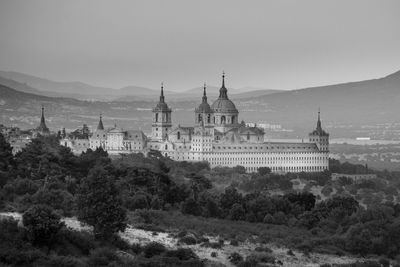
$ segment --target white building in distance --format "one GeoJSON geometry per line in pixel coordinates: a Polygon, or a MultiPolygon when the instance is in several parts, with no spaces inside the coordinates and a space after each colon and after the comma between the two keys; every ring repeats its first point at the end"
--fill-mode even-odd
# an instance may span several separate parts
{"type": "MultiPolygon", "coordinates": [[[[319,111],[316,129],[310,133],[308,142],[264,142],[264,130],[255,126],[247,126],[243,121],[239,124],[239,112],[234,104],[228,97],[228,93],[225,84],[225,76],[223,73],[219,97],[210,106],[207,100],[206,89],[205,85],[201,104],[194,111],[194,127],[172,126],[172,111],[165,101],[163,85],[161,87],[161,93],[159,101],[152,111],[152,131],[150,136],[146,136],[142,131],[125,130],[116,126],[108,130],[104,129],[101,116],[97,129],[89,136],[88,144],[91,149],[102,148],[110,154],[133,153],[141,153],[146,154],[151,150],[161,151],[162,155],[177,161],[205,161],[209,163],[211,168],[222,166],[230,167],[243,166],[247,172],[255,172],[261,167],[269,167],[272,172],[280,173],[293,172],[321,172],[329,169],[329,134],[322,129],[319,111]]],[[[83,150],[74,147],[73,141],[63,139],[60,143],[70,147],[75,153],[83,150]]]]}

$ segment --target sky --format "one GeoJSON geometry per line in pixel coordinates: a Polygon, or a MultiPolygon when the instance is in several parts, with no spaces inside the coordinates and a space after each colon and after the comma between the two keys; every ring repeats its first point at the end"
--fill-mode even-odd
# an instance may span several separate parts
{"type": "Polygon", "coordinates": [[[273,89],[293,89],[383,77],[400,69],[400,0],[248,0],[203,0],[199,1],[187,0],[108,0],[70,0],[66,1],[50,0],[0,0],[0,70],[21,72],[58,81],[80,81],[95,85],[117,88],[133,85],[155,88],[163,81],[167,90],[178,91],[201,86],[205,82],[212,85],[219,85],[222,71],[226,71],[226,82],[229,87],[237,88],[246,87],[273,89]]]}

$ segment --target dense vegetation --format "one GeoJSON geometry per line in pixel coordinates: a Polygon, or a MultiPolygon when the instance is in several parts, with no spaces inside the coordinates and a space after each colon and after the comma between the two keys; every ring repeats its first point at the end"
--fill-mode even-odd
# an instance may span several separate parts
{"type": "MultiPolygon", "coordinates": [[[[261,242],[274,242],[309,253],[313,251],[342,255],[348,253],[364,256],[375,255],[396,259],[400,254],[400,206],[394,200],[398,194],[396,188],[390,192],[386,185],[398,183],[398,173],[377,172],[378,179],[359,183],[343,178],[335,182],[331,181],[329,172],[314,174],[271,174],[267,167],[254,174],[246,174],[242,167],[210,169],[207,163],[173,162],[154,150],[146,158],[141,154],[131,154],[112,159],[101,149],[87,151],[78,156],[73,155],[69,149],[59,145],[56,137],[39,137],[14,156],[8,144],[0,134],[0,211],[17,211],[23,213],[23,229],[13,220],[0,220],[0,264],[25,265],[32,261],[38,266],[108,266],[154,266],[162,262],[169,266],[202,266],[202,261],[190,250],[171,251],[157,243],[144,246],[128,244],[114,234],[123,231],[128,223],[151,229],[174,228],[179,230],[192,231],[199,235],[209,233],[218,234],[225,238],[242,242],[253,235],[258,235],[261,242]],[[387,190],[395,198],[361,205],[349,192],[364,189],[373,190],[377,188],[387,190]],[[75,216],[92,227],[94,235],[67,229],[59,218],[75,216]],[[311,193],[307,185],[303,190],[293,191],[294,180],[300,180],[324,189],[330,187],[336,194],[326,193],[324,198],[311,193]]],[[[331,169],[341,173],[373,172],[361,165],[341,164],[337,161],[331,161],[331,169]]]]}

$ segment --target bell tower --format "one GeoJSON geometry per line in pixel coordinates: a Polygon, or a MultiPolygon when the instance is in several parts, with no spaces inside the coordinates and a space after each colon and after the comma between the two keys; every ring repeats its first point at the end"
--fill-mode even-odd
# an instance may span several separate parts
{"type": "Polygon", "coordinates": [[[172,120],[171,115],[172,111],[165,102],[165,100],[163,88],[163,83],[161,83],[161,92],[159,101],[155,108],[153,108],[152,113],[153,111],[152,126],[152,132],[151,139],[157,141],[163,141],[167,139],[168,135],[168,131],[171,130],[172,124],[172,120]]]}

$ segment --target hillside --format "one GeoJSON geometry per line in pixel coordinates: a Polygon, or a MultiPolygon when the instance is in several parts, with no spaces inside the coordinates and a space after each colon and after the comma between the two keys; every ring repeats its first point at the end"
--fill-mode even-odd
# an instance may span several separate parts
{"type": "Polygon", "coordinates": [[[334,127],[339,127],[344,124],[358,126],[363,126],[390,123],[398,123],[400,110],[400,71],[383,78],[342,84],[308,88],[282,92],[269,95],[260,96],[257,98],[248,98],[243,100],[241,104],[246,104],[251,106],[260,110],[270,110],[263,114],[266,121],[276,121],[294,126],[300,126],[305,123],[309,123],[315,120],[317,111],[320,106],[324,123],[334,127]]]}

